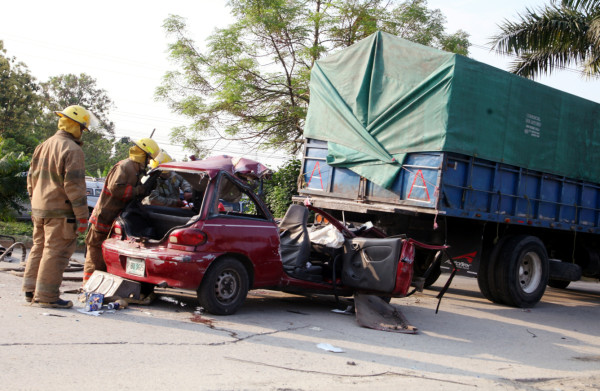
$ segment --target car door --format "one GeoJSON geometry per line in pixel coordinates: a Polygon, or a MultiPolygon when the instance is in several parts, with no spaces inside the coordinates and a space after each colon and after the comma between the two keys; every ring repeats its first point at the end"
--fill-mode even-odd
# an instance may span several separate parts
{"type": "MultiPolygon", "coordinates": [[[[402,253],[404,240],[400,238],[369,238],[355,237],[357,238],[347,239],[344,245],[345,251],[343,260],[342,279],[343,284],[358,289],[378,291],[388,293],[396,292],[396,284],[404,281],[397,281],[399,267],[401,267],[401,272],[404,272],[402,262],[402,253]]],[[[410,281],[411,276],[406,276],[410,281]]],[[[412,263],[409,268],[412,270],[412,263]]]]}
{"type": "Polygon", "coordinates": [[[215,252],[221,253],[238,254],[252,262],[254,273],[254,287],[272,285],[278,282],[282,273],[282,268],[279,253],[279,238],[277,225],[267,208],[251,189],[229,174],[222,172],[219,176],[217,184],[213,190],[215,194],[211,197],[208,214],[202,228],[212,240],[215,252]],[[230,206],[236,204],[244,207],[234,208],[230,206]]]}

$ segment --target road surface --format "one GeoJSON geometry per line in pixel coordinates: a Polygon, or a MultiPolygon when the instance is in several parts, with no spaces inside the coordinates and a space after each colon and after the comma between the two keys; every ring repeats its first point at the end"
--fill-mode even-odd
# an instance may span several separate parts
{"type": "MultiPolygon", "coordinates": [[[[457,277],[442,301],[439,313],[435,314],[436,296],[443,285],[445,275],[429,290],[392,302],[420,332],[414,336],[360,328],[353,316],[335,313],[335,299],[327,297],[304,297],[263,290],[251,291],[246,302],[236,315],[219,317],[201,313],[193,296],[170,291],[148,306],[136,306],[95,317],[77,311],[83,307],[75,294],[64,293],[61,297],[75,301],[75,307],[69,310],[43,309],[26,305],[20,289],[22,278],[5,271],[0,273],[0,388],[8,390],[98,390],[177,389],[188,390],[396,390],[400,389],[473,390],[600,390],[600,283],[579,282],[564,290],[549,288],[541,302],[533,309],[518,309],[492,304],[480,296],[475,279],[457,277]],[[336,353],[320,348],[320,343],[344,350],[336,353]]],[[[79,287],[80,281],[64,281],[62,289],[66,291],[79,287]]],[[[82,273],[70,272],[64,276],[76,280],[82,273]]],[[[17,265],[0,261],[1,268],[17,265]]]]}

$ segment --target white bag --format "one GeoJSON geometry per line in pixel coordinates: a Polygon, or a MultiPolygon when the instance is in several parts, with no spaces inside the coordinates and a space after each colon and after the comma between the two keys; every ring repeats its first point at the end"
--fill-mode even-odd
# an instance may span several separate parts
{"type": "Polygon", "coordinates": [[[309,232],[309,237],[312,242],[317,244],[324,245],[327,247],[338,248],[342,247],[344,241],[344,237],[341,232],[336,229],[333,225],[329,224],[322,228],[309,232]]]}

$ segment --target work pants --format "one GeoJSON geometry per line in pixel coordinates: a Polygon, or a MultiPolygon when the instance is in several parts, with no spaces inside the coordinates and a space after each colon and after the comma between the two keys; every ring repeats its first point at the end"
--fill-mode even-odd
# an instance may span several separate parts
{"type": "Polygon", "coordinates": [[[61,285],[63,278],[63,274],[76,247],[77,232],[75,222],[68,223],[66,218],[41,218],[32,216],[33,228],[33,245],[26,264],[23,281],[23,292],[34,292],[34,300],[47,303],[54,302],[59,299],[61,285]]]}
{"type": "Polygon", "coordinates": [[[102,251],[102,242],[108,237],[108,233],[98,232],[93,224],[88,231],[85,241],[87,248],[86,256],[84,265],[83,284],[87,282],[95,270],[106,271],[106,265],[103,258],[102,251]]]}

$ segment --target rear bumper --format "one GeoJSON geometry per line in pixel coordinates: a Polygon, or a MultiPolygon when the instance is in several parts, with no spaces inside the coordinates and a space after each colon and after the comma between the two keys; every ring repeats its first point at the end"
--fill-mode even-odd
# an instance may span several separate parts
{"type": "Polygon", "coordinates": [[[158,246],[150,247],[134,247],[136,244],[114,239],[107,239],[103,245],[103,253],[108,272],[132,280],[157,285],[165,282],[168,287],[195,290],[199,287],[205,272],[212,261],[217,258],[217,255],[210,253],[180,251],[158,246]],[[126,272],[126,264],[128,256],[145,262],[145,271],[144,276],[133,275],[126,272]]]}

